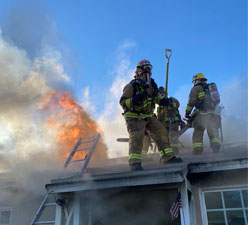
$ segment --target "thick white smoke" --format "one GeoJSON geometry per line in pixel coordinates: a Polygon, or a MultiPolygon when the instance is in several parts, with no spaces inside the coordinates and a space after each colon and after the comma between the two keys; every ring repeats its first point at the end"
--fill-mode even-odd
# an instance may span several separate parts
{"type": "Polygon", "coordinates": [[[47,152],[56,147],[54,134],[45,126],[42,115],[40,114],[39,105],[41,99],[50,89],[49,84],[53,82],[69,82],[69,78],[63,71],[63,67],[60,62],[59,52],[54,50],[50,52],[46,51],[46,55],[30,59],[25,51],[25,50],[19,48],[4,39],[2,33],[0,33],[0,92],[0,100],[1,104],[0,111],[1,116],[0,117],[0,152],[1,156],[0,165],[0,169],[4,169],[6,165],[11,167],[17,162],[31,155],[47,152]]]}
{"type": "Polygon", "coordinates": [[[130,47],[134,46],[134,43],[126,42],[117,50],[117,56],[118,63],[114,69],[112,74],[115,74],[113,81],[108,93],[106,95],[103,112],[97,120],[99,124],[104,132],[105,141],[108,147],[108,152],[110,157],[118,157],[128,155],[128,143],[121,143],[116,141],[117,138],[124,137],[128,137],[127,129],[126,128],[124,117],[122,116],[123,110],[120,105],[119,102],[124,86],[133,78],[134,72],[134,68],[131,68],[129,59],[125,52],[130,47]]]}
{"type": "Polygon", "coordinates": [[[83,99],[82,103],[83,107],[90,111],[97,119],[97,121],[102,130],[104,134],[104,140],[108,147],[108,153],[109,157],[119,157],[128,155],[128,143],[123,143],[115,141],[118,138],[124,138],[128,137],[125,121],[124,117],[122,116],[123,110],[120,105],[119,102],[124,86],[133,79],[135,67],[131,68],[131,62],[126,51],[136,45],[134,43],[129,41],[125,41],[116,51],[115,58],[116,62],[112,70],[113,77],[113,81],[107,93],[105,93],[104,107],[103,111],[97,113],[94,106],[90,100],[90,89],[88,88],[83,91],[83,99]]]}
{"type": "Polygon", "coordinates": [[[224,107],[222,115],[222,121],[224,139],[224,143],[247,142],[248,140],[248,101],[247,76],[238,76],[225,82],[220,89],[221,99],[221,103],[224,107]]]}

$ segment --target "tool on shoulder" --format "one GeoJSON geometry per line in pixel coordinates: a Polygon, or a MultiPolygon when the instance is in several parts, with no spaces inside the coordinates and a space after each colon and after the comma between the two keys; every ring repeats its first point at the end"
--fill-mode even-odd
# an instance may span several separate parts
{"type": "Polygon", "coordinates": [[[165,91],[165,97],[168,97],[168,81],[169,67],[170,58],[172,54],[172,50],[170,49],[165,49],[165,56],[167,60],[166,69],[166,76],[165,91]]]}
{"type": "MultiPolygon", "coordinates": [[[[166,67],[166,79],[164,93],[165,91],[165,98],[168,98],[168,82],[169,66],[170,58],[172,54],[172,50],[170,49],[165,49],[165,56],[167,60],[166,67]]],[[[168,110],[165,106],[164,109],[164,121],[168,120],[166,119],[167,111],[168,110]]]]}

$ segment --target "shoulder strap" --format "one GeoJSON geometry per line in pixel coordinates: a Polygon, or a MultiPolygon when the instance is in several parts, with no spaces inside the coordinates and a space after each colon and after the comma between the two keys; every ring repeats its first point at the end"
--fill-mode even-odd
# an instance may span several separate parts
{"type": "Polygon", "coordinates": [[[135,96],[138,91],[139,93],[139,84],[137,80],[135,79],[133,79],[130,83],[132,84],[134,91],[133,96],[135,96]]]}
{"type": "Polygon", "coordinates": [[[209,90],[209,88],[208,83],[199,83],[194,86],[202,86],[203,89],[206,94],[209,90]]]}

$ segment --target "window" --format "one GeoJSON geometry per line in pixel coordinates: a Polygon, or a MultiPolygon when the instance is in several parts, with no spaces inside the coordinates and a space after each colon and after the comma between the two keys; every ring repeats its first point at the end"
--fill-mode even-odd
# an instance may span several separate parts
{"type": "Polygon", "coordinates": [[[204,192],[204,196],[207,215],[208,225],[248,225],[248,189],[243,190],[234,190],[212,191],[208,191],[204,192]]]}
{"type": "Polygon", "coordinates": [[[12,208],[0,208],[0,225],[10,225],[11,209],[12,208]]]}

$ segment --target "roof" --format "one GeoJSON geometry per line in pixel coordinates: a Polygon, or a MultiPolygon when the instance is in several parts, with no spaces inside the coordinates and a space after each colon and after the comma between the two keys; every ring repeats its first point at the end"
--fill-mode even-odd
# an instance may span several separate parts
{"type": "Polygon", "coordinates": [[[46,185],[47,190],[54,193],[91,190],[96,189],[115,188],[119,187],[136,186],[144,185],[167,184],[172,184],[177,185],[185,180],[186,176],[189,174],[240,169],[248,168],[248,148],[247,143],[237,143],[235,144],[224,145],[219,153],[213,153],[209,148],[205,149],[202,155],[192,155],[192,150],[189,148],[185,148],[181,150],[179,156],[183,159],[183,163],[165,164],[159,164],[159,154],[149,154],[148,160],[142,163],[144,170],[140,171],[130,171],[128,164],[128,158],[126,157],[111,159],[103,162],[91,162],[91,164],[87,170],[87,172],[80,176],[69,174],[71,176],[52,180],[51,183],[46,185]]]}

